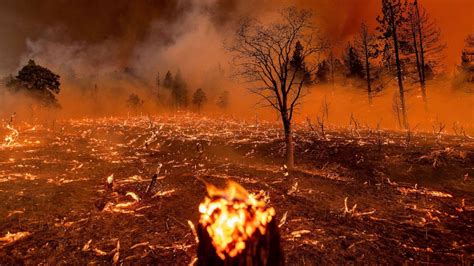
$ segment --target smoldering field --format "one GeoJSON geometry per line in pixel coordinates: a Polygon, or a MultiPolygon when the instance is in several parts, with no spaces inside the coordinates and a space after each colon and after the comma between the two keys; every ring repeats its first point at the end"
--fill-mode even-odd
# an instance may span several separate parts
{"type": "Polygon", "coordinates": [[[444,136],[440,139],[435,135],[416,133],[408,139],[404,134],[382,130],[378,131],[359,128],[329,130],[323,135],[299,125],[295,131],[298,168],[289,174],[282,168],[285,147],[278,124],[259,121],[247,121],[180,114],[148,117],[57,120],[54,127],[18,122],[19,136],[14,145],[0,148],[1,233],[8,234],[0,239],[1,264],[72,263],[92,262],[107,263],[115,261],[126,263],[187,264],[195,258],[196,241],[187,220],[197,224],[199,204],[206,193],[201,179],[218,185],[232,179],[253,193],[266,192],[268,203],[276,209],[287,263],[291,265],[372,261],[391,263],[397,262],[470,263],[474,251],[472,229],[474,210],[473,183],[474,143],[462,137],[444,136]],[[155,189],[147,196],[145,191],[155,170],[162,164],[155,189]],[[114,181],[113,193],[107,190],[106,182],[112,174],[114,181]],[[138,196],[139,200],[130,196],[130,191],[138,196]]]}
{"type": "MultiPolygon", "coordinates": [[[[257,16],[263,20],[270,19],[283,1],[159,1],[150,8],[141,2],[117,1],[116,6],[103,1],[93,7],[74,2],[80,14],[90,12],[90,16],[82,16],[53,1],[44,1],[45,9],[12,0],[1,11],[0,22],[8,21],[13,27],[1,30],[13,37],[0,44],[10,52],[0,64],[2,75],[14,73],[31,58],[61,76],[60,109],[39,108],[27,95],[11,93],[0,83],[0,141],[0,172],[0,264],[68,264],[99,263],[186,265],[195,261],[197,244],[190,224],[198,225],[198,206],[206,194],[205,182],[220,185],[232,179],[253,193],[263,195],[267,204],[275,208],[286,262],[290,265],[361,263],[413,263],[470,264],[474,259],[474,167],[474,95],[455,88],[456,68],[464,34],[471,25],[459,17],[473,4],[453,1],[450,11],[440,12],[440,1],[429,2],[428,9],[436,15],[457,14],[454,18],[438,17],[449,44],[446,50],[445,73],[427,83],[428,105],[426,110],[417,84],[406,81],[409,128],[402,129],[392,106],[398,88],[389,83],[369,104],[362,86],[349,79],[308,86],[294,117],[296,169],[290,172],[285,171],[285,146],[279,113],[260,105],[261,99],[247,91],[247,84],[236,78],[225,47],[240,16],[257,16]],[[190,93],[202,87],[208,99],[202,110],[190,108],[178,111],[166,104],[168,95],[161,94],[156,85],[157,73],[163,79],[168,70],[182,73],[190,93]],[[126,101],[132,92],[145,101],[140,108],[131,108],[126,101]],[[230,91],[229,107],[217,107],[218,95],[224,91],[230,91]],[[156,169],[160,169],[156,185],[147,192],[156,169]],[[66,10],[63,16],[50,16],[51,11],[66,10]],[[108,11],[121,19],[109,22],[108,11]],[[114,179],[112,189],[106,185],[109,179],[114,179]],[[30,18],[19,22],[21,15],[30,18]]],[[[380,8],[373,0],[366,0],[367,8],[338,1],[298,1],[298,6],[311,8],[318,13],[317,22],[323,35],[340,46],[355,34],[361,21],[371,21],[380,8]]]]}
{"type": "MultiPolygon", "coordinates": [[[[163,103],[168,99],[160,95],[156,95],[153,86],[127,77],[119,81],[115,80],[104,83],[95,83],[87,82],[86,87],[78,87],[68,83],[64,84],[58,99],[61,105],[61,109],[52,110],[40,108],[33,108],[35,100],[28,100],[27,96],[20,94],[3,93],[0,102],[2,106],[1,115],[5,122],[15,112],[18,121],[39,121],[46,124],[53,124],[56,119],[79,118],[84,117],[97,118],[108,116],[173,114],[175,110],[163,103]],[[145,99],[143,106],[136,111],[127,105],[127,98],[132,92],[145,99]],[[97,86],[97,93],[92,97],[94,86],[97,86]]],[[[302,104],[296,109],[295,123],[306,124],[308,119],[316,121],[318,117],[325,117],[325,126],[332,128],[349,127],[352,116],[365,127],[374,129],[378,127],[388,130],[406,131],[399,125],[396,113],[393,109],[393,99],[398,89],[392,86],[376,96],[370,106],[363,90],[350,84],[346,86],[326,84],[312,86],[306,89],[306,95],[302,99],[302,104]]],[[[434,81],[429,86],[429,105],[426,111],[418,88],[414,86],[409,90],[407,99],[410,130],[419,132],[434,133],[441,123],[444,127],[443,134],[453,135],[460,134],[460,129],[470,136],[474,135],[474,94],[449,89],[452,84],[449,80],[434,81]]],[[[218,117],[222,114],[245,120],[257,119],[273,122],[280,122],[279,114],[271,108],[266,107],[258,96],[252,94],[239,84],[224,81],[220,81],[210,78],[206,92],[208,99],[203,111],[204,115],[211,117],[218,117]],[[230,92],[229,106],[223,110],[218,107],[218,95],[225,90],[230,92]]],[[[196,111],[191,108],[189,112],[196,111]]]]}

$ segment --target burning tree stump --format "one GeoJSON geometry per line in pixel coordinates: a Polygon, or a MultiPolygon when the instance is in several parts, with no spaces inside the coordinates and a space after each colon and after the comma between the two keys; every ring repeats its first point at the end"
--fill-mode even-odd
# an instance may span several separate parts
{"type": "Polygon", "coordinates": [[[280,238],[274,209],[266,207],[265,202],[256,200],[237,184],[231,183],[226,190],[220,190],[213,187],[208,188],[209,197],[198,207],[201,215],[197,229],[197,236],[199,241],[197,251],[197,265],[284,265],[284,258],[280,243],[280,238]]]}
{"type": "Polygon", "coordinates": [[[199,241],[197,253],[197,265],[279,265],[284,265],[284,259],[280,244],[280,237],[275,219],[267,225],[267,232],[263,235],[258,232],[245,242],[246,248],[238,255],[234,257],[227,256],[224,260],[219,257],[215,248],[212,243],[212,239],[206,230],[202,225],[199,225],[197,229],[197,233],[199,241]]]}

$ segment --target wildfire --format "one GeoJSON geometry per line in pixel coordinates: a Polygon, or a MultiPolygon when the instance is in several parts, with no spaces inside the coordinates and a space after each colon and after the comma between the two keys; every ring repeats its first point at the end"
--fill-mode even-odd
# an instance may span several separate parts
{"type": "Polygon", "coordinates": [[[10,129],[10,134],[6,136],[4,140],[5,146],[10,146],[15,143],[16,139],[18,138],[19,134],[18,130],[15,129],[12,124],[13,123],[13,119],[15,115],[14,113],[6,127],[9,131],[10,129]]]}
{"type": "Polygon", "coordinates": [[[200,218],[199,222],[207,231],[212,240],[212,243],[216,250],[218,256],[224,260],[226,256],[235,257],[246,248],[246,241],[252,237],[257,231],[261,234],[265,234],[267,224],[270,223],[275,215],[275,210],[272,208],[267,208],[265,202],[257,199],[254,195],[250,194],[243,188],[239,185],[230,181],[225,189],[220,189],[208,184],[208,196],[199,206],[200,218]]]}

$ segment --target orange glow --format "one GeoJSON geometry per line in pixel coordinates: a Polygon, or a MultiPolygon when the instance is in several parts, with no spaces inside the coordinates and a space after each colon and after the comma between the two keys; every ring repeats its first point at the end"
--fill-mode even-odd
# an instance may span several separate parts
{"type": "Polygon", "coordinates": [[[17,139],[19,135],[18,129],[17,131],[11,124],[7,124],[7,129],[10,130],[10,134],[5,137],[4,141],[4,145],[6,146],[10,146],[14,144],[17,139]]]}

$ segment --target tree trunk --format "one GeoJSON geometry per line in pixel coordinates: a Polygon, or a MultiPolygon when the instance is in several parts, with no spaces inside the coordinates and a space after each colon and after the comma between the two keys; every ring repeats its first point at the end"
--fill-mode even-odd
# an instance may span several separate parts
{"type": "Polygon", "coordinates": [[[246,241],[246,248],[238,255],[234,257],[226,257],[223,261],[217,254],[212,242],[212,240],[207,231],[200,223],[197,229],[197,233],[199,241],[197,249],[197,266],[268,266],[284,266],[284,255],[280,243],[280,236],[276,220],[274,218],[267,226],[265,234],[263,236],[258,230],[252,237],[246,241]]]}
{"type": "MultiPolygon", "coordinates": [[[[364,39],[365,60],[366,70],[366,77],[367,85],[368,99],[370,106],[372,103],[372,94],[371,83],[370,70],[369,53],[368,48],[368,44],[366,39],[364,39]]],[[[365,36],[364,38],[366,38],[365,36]]]]}
{"type": "Polygon", "coordinates": [[[397,32],[397,25],[395,24],[395,20],[393,12],[393,8],[391,11],[392,29],[395,54],[396,63],[397,69],[397,76],[400,96],[400,100],[402,112],[402,119],[404,128],[407,129],[408,127],[407,114],[404,91],[403,80],[403,76],[400,58],[399,53],[399,48],[397,32]]]}
{"type": "Polygon", "coordinates": [[[421,18],[420,16],[419,9],[417,1],[415,1],[414,6],[415,4],[418,30],[419,39],[420,47],[420,52],[421,66],[420,71],[420,80],[422,95],[425,102],[425,109],[427,109],[427,105],[426,84],[425,67],[424,52],[424,48],[422,32],[421,18]]]}
{"type": "Polygon", "coordinates": [[[286,149],[287,168],[291,171],[294,167],[294,145],[292,131],[291,122],[287,117],[283,116],[283,121],[285,137],[286,149]]]}

